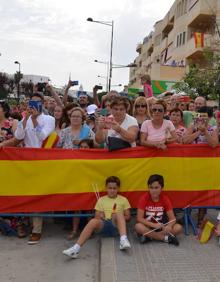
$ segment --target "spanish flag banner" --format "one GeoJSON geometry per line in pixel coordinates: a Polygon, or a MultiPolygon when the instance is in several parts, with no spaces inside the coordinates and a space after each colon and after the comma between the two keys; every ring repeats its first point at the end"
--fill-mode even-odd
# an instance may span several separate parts
{"type": "Polygon", "coordinates": [[[0,177],[1,181],[0,196],[0,213],[57,211],[74,210],[88,210],[94,208],[97,193],[93,190],[94,183],[101,196],[105,191],[105,179],[113,174],[121,179],[121,187],[120,192],[128,198],[132,207],[136,207],[140,196],[147,191],[147,179],[152,174],[160,174],[164,176],[165,182],[164,189],[171,199],[174,207],[197,206],[220,206],[220,178],[219,174],[220,160],[220,147],[213,149],[205,145],[170,145],[167,150],[140,147],[125,149],[119,151],[109,152],[105,149],[76,150],[56,149],[5,148],[0,149],[0,177]]]}
{"type": "Polygon", "coordinates": [[[204,33],[196,32],[194,32],[195,47],[198,48],[203,48],[204,46],[204,33]]]}

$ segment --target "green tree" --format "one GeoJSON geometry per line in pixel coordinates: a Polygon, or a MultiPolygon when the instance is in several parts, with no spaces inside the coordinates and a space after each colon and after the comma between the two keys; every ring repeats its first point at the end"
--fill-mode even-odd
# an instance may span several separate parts
{"type": "Polygon", "coordinates": [[[9,92],[9,84],[8,86],[9,80],[5,73],[0,73],[0,99],[4,99],[8,97],[7,96],[9,92]]]}
{"type": "Polygon", "coordinates": [[[184,91],[193,98],[197,96],[202,96],[208,99],[216,99],[219,97],[220,71],[220,56],[216,53],[209,49],[205,49],[203,53],[203,66],[199,65],[191,64],[189,67],[189,71],[184,77],[182,81],[175,84],[174,87],[177,91],[184,91]]]}

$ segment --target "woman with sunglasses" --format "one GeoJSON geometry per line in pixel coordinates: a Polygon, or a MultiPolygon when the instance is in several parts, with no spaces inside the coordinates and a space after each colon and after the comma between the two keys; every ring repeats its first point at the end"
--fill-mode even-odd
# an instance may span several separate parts
{"type": "Polygon", "coordinates": [[[137,97],[134,103],[133,110],[133,115],[136,119],[138,123],[139,129],[139,130],[136,143],[138,145],[140,145],[140,131],[142,124],[145,120],[150,119],[150,115],[149,114],[147,101],[145,97],[141,96],[139,97],[137,97]]]}
{"type": "Polygon", "coordinates": [[[151,112],[151,116],[152,116],[151,120],[148,120],[144,121],[141,127],[141,145],[144,146],[157,147],[155,148],[165,149],[167,148],[166,144],[172,143],[176,141],[177,137],[175,132],[175,128],[172,122],[163,118],[166,111],[166,105],[164,101],[160,100],[158,100],[152,105],[151,112]]]}

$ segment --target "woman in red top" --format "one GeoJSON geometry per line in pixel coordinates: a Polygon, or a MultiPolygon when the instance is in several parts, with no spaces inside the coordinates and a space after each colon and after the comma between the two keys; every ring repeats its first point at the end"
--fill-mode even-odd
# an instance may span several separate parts
{"type": "Polygon", "coordinates": [[[140,199],[138,204],[137,219],[137,224],[135,225],[135,229],[137,233],[140,237],[140,242],[143,243],[153,240],[162,241],[178,246],[179,243],[176,237],[182,230],[182,226],[176,223],[176,220],[171,202],[167,195],[162,192],[164,185],[164,181],[163,176],[155,174],[150,176],[148,180],[148,184],[149,192],[143,195],[140,199]],[[168,216],[168,223],[163,223],[164,216],[168,216]]]}

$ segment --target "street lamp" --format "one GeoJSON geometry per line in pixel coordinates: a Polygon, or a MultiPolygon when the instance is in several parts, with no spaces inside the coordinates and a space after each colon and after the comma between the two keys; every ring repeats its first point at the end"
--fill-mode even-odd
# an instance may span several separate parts
{"type": "Polygon", "coordinates": [[[109,92],[111,88],[112,71],[112,60],[113,44],[113,35],[114,25],[114,21],[97,21],[93,20],[90,16],[88,19],[87,17],[87,21],[101,24],[109,26],[111,26],[111,41],[110,52],[109,69],[108,87],[109,92]]]}
{"type": "Polygon", "coordinates": [[[19,65],[18,79],[17,88],[17,93],[18,99],[19,101],[20,93],[20,83],[21,73],[21,69],[20,64],[21,66],[20,62],[16,61],[14,63],[19,65]]]}
{"type": "Polygon", "coordinates": [[[113,67],[111,68],[125,68],[136,67],[138,66],[134,63],[130,63],[132,64],[124,65],[113,64],[113,67]]]}
{"type": "Polygon", "coordinates": [[[105,61],[94,60],[94,62],[104,64],[107,66],[107,70],[106,83],[106,92],[107,92],[109,88],[108,87],[109,73],[109,62],[105,61]]]}

